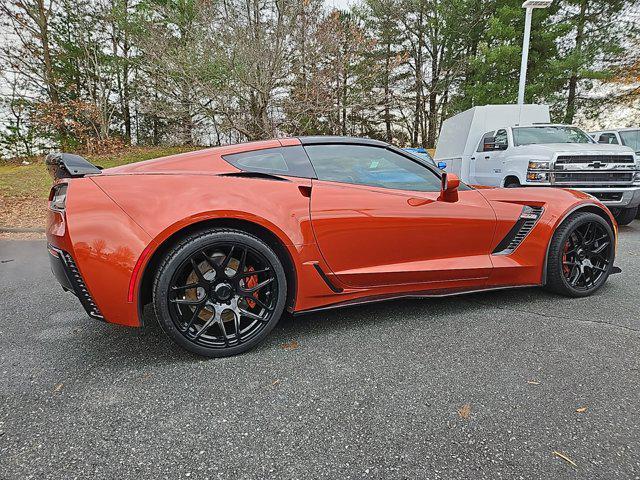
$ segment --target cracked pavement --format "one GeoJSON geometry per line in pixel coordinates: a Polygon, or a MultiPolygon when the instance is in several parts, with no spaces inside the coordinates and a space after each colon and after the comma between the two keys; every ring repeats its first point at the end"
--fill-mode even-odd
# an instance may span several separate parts
{"type": "Polygon", "coordinates": [[[0,242],[0,371],[0,479],[115,478],[226,478],[318,478],[629,479],[640,477],[640,220],[627,227],[621,227],[617,264],[622,268],[597,295],[584,299],[565,299],[537,289],[520,289],[433,300],[393,301],[284,319],[260,347],[242,356],[213,360],[198,359],[174,346],[155,325],[145,331],[96,322],[88,318],[73,295],[63,293],[50,273],[44,241],[0,242]]]}

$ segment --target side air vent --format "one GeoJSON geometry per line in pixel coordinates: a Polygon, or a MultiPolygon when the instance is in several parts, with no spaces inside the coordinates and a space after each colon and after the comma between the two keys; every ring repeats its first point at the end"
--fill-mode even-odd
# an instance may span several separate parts
{"type": "Polygon", "coordinates": [[[541,216],[544,210],[542,207],[530,206],[525,206],[518,220],[512,228],[493,251],[493,254],[498,255],[508,255],[514,252],[534,227],[541,216]]]}

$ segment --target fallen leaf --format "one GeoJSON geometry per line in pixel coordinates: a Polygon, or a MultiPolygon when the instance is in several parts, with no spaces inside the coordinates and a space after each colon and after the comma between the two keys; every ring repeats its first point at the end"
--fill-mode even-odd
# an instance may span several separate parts
{"type": "Polygon", "coordinates": [[[60,391],[63,387],[63,383],[60,383],[56,385],[53,390],[53,393],[56,393],[60,391]]]}
{"type": "Polygon", "coordinates": [[[576,463],[569,458],[569,457],[562,453],[557,451],[553,451],[553,454],[567,462],[573,466],[577,468],[577,467],[576,463]]]}
{"type": "Polygon", "coordinates": [[[527,383],[533,385],[539,385],[540,383],[540,382],[532,380],[528,380],[527,383]]]}
{"type": "Polygon", "coordinates": [[[470,415],[471,411],[471,406],[468,404],[464,404],[458,411],[459,416],[464,419],[468,419],[470,415]]]}
{"type": "Polygon", "coordinates": [[[295,350],[299,348],[299,342],[294,340],[293,341],[286,343],[282,344],[282,348],[285,350],[295,350]]]}
{"type": "Polygon", "coordinates": [[[277,379],[272,382],[272,386],[275,386],[279,384],[281,382],[279,381],[281,380],[277,379]]]}
{"type": "Polygon", "coordinates": [[[587,409],[587,407],[581,407],[576,409],[576,412],[580,413],[584,413],[587,409]]]}

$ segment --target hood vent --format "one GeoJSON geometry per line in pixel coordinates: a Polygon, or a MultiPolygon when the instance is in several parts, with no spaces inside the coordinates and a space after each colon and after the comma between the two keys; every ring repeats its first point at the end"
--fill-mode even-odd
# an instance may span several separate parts
{"type": "Polygon", "coordinates": [[[532,206],[524,206],[519,219],[508,233],[497,246],[492,253],[496,255],[508,255],[514,252],[534,227],[541,216],[544,210],[542,207],[532,206]]]}

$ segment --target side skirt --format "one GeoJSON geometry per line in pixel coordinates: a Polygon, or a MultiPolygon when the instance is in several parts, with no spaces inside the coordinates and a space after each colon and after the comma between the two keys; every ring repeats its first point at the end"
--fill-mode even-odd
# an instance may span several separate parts
{"type": "Polygon", "coordinates": [[[370,296],[339,302],[329,305],[311,309],[293,312],[293,316],[303,315],[328,310],[365,304],[376,303],[386,301],[404,299],[415,299],[440,298],[492,291],[511,289],[538,287],[544,286],[541,284],[528,284],[526,285],[519,285],[494,287],[472,290],[464,290],[458,291],[423,293],[425,292],[404,293],[379,296],[370,296]]]}

